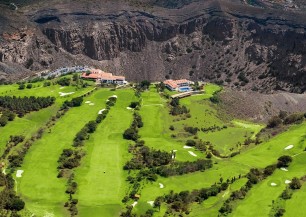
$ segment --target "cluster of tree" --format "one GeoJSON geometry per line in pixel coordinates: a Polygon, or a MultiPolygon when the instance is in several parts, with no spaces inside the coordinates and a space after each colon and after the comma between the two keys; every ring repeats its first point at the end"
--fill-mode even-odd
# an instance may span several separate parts
{"type": "Polygon", "coordinates": [[[288,167],[289,165],[292,161],[292,157],[287,155],[284,155],[278,158],[277,167],[279,168],[284,167],[288,167]]]}
{"type": "Polygon", "coordinates": [[[13,179],[11,174],[8,174],[6,175],[2,173],[0,173],[0,187],[4,189],[0,192],[0,213],[3,211],[7,210],[12,211],[12,214],[17,214],[16,212],[21,210],[24,209],[25,204],[23,200],[18,196],[17,196],[15,191],[14,188],[14,179],[13,179]]]}
{"type": "Polygon", "coordinates": [[[62,86],[69,86],[71,81],[71,79],[67,77],[63,77],[57,80],[57,84],[61,85],[62,86]]]}
{"type": "Polygon", "coordinates": [[[11,139],[7,142],[6,147],[1,157],[1,159],[5,159],[6,157],[9,153],[11,149],[24,141],[25,137],[21,135],[19,136],[12,136],[11,134],[10,138],[11,139]]]}
{"type": "Polygon", "coordinates": [[[194,147],[198,150],[202,152],[204,152],[211,146],[213,145],[208,141],[196,140],[198,141],[194,140],[187,140],[185,144],[187,145],[185,146],[189,146],[194,147]]]}
{"type": "Polygon", "coordinates": [[[268,122],[267,127],[270,128],[275,128],[283,124],[287,125],[294,124],[298,124],[303,122],[305,118],[306,114],[300,113],[295,113],[288,115],[287,112],[281,110],[278,116],[273,116],[268,122]]]}
{"type": "Polygon", "coordinates": [[[167,165],[171,162],[172,158],[171,154],[167,152],[158,150],[155,150],[146,146],[143,146],[136,149],[132,159],[125,164],[124,167],[125,170],[129,170],[140,169],[148,167],[148,168],[157,167],[163,165],[167,165]]]}
{"type": "Polygon", "coordinates": [[[18,89],[21,90],[26,89],[24,88],[31,89],[33,87],[32,83],[28,83],[26,86],[25,83],[20,83],[18,89]]]}
{"type": "Polygon", "coordinates": [[[51,82],[50,81],[46,81],[43,83],[43,87],[46,87],[51,86],[51,82]]]}
{"type": "Polygon", "coordinates": [[[109,98],[107,101],[106,105],[109,107],[114,106],[116,102],[117,98],[118,97],[112,96],[110,97],[109,98]]]}
{"type": "Polygon", "coordinates": [[[95,132],[97,126],[97,122],[95,121],[89,121],[76,135],[74,139],[73,145],[74,147],[78,147],[83,145],[83,141],[89,139],[89,134],[91,134],[95,132]]]}
{"type": "Polygon", "coordinates": [[[178,98],[175,98],[170,101],[170,114],[174,116],[185,114],[188,114],[190,111],[187,107],[183,105],[183,106],[180,105],[179,100],[178,98]]]}
{"type": "Polygon", "coordinates": [[[11,111],[6,109],[2,109],[0,120],[0,126],[3,126],[1,127],[5,126],[8,122],[9,121],[13,121],[15,119],[16,115],[15,113],[11,111]]]}
{"type": "Polygon", "coordinates": [[[166,87],[164,83],[162,82],[159,83],[155,85],[157,90],[157,92],[164,92],[164,91],[166,87]]]}
{"type": "Polygon", "coordinates": [[[186,126],[185,125],[184,130],[192,135],[196,135],[199,130],[199,128],[197,127],[186,126]]]}
{"type": "Polygon", "coordinates": [[[191,162],[187,161],[188,162],[173,162],[172,164],[164,166],[157,167],[156,170],[156,174],[161,175],[159,176],[167,177],[172,176],[181,175],[198,171],[203,171],[212,167],[213,165],[212,161],[211,160],[199,159],[199,160],[191,162]]]}
{"type": "Polygon", "coordinates": [[[78,210],[76,205],[78,204],[78,199],[74,199],[73,196],[76,192],[78,184],[74,181],[74,173],[72,172],[69,177],[67,183],[67,187],[65,191],[65,193],[69,195],[69,198],[67,202],[65,202],[64,207],[67,208],[70,213],[70,216],[76,216],[78,214],[78,210]]]}
{"type": "Polygon", "coordinates": [[[210,97],[210,101],[215,104],[219,104],[221,101],[219,94],[221,92],[221,88],[220,90],[214,92],[212,97],[210,97]]]}
{"type": "Polygon", "coordinates": [[[71,99],[71,101],[66,100],[66,102],[65,100],[62,106],[61,109],[66,109],[70,107],[77,107],[81,106],[81,105],[83,101],[83,97],[78,97],[71,99]]]}
{"type": "MultiPolygon", "coordinates": [[[[82,158],[85,154],[82,150],[76,150],[68,149],[64,149],[58,161],[59,164],[58,169],[72,169],[78,167],[82,158]]],[[[62,177],[63,173],[60,171],[58,178],[62,177]]]]}
{"type": "Polygon", "coordinates": [[[142,91],[149,89],[149,88],[151,84],[148,80],[145,80],[141,81],[137,86],[136,84],[136,88],[142,91]]]}
{"type": "Polygon", "coordinates": [[[8,156],[9,167],[12,168],[16,168],[21,166],[24,158],[29,149],[32,145],[35,140],[41,138],[44,131],[43,127],[42,129],[41,127],[36,133],[36,135],[31,137],[32,138],[24,142],[23,147],[22,145],[21,149],[20,149],[8,156]]]}
{"type": "Polygon", "coordinates": [[[131,108],[135,109],[140,107],[140,105],[141,107],[140,102],[136,101],[135,102],[131,102],[129,106],[131,108]]]}
{"type": "Polygon", "coordinates": [[[201,131],[205,133],[210,132],[220,131],[224,129],[227,129],[227,126],[225,125],[220,127],[220,126],[213,125],[213,126],[206,128],[201,128],[201,131]]]}
{"type": "MultiPolygon", "coordinates": [[[[269,176],[273,174],[278,165],[278,162],[277,164],[273,164],[266,167],[266,168],[262,170],[255,168],[250,169],[249,173],[245,176],[248,180],[246,184],[238,190],[234,191],[230,196],[224,203],[222,207],[219,209],[219,213],[225,215],[226,215],[232,212],[232,203],[236,200],[240,200],[244,199],[248,191],[255,185],[265,179],[269,176]]],[[[278,158],[282,160],[283,157],[278,158]]]]}
{"type": "Polygon", "coordinates": [[[46,80],[42,77],[36,77],[28,81],[28,83],[35,83],[40,82],[46,80]]]}
{"type": "Polygon", "coordinates": [[[161,204],[164,202],[168,205],[168,209],[166,213],[167,214],[174,214],[171,212],[177,212],[182,213],[189,214],[189,210],[190,204],[195,203],[195,202],[200,204],[204,201],[213,196],[214,196],[218,195],[221,191],[225,191],[228,187],[230,183],[224,182],[223,182],[219,184],[215,184],[210,187],[206,188],[198,189],[191,191],[183,191],[179,193],[175,193],[172,191],[168,194],[164,196],[158,197],[155,199],[154,203],[154,207],[161,209],[160,208],[161,204]]]}
{"type": "Polygon", "coordinates": [[[54,97],[36,97],[32,96],[28,97],[22,97],[24,98],[13,96],[14,97],[8,96],[0,96],[0,107],[7,109],[16,113],[21,117],[26,113],[33,111],[37,111],[43,108],[50,106],[54,103],[55,99],[54,97]]]}
{"type": "Polygon", "coordinates": [[[138,113],[134,112],[133,117],[134,118],[132,123],[131,125],[128,129],[127,128],[123,134],[123,138],[129,140],[137,141],[140,137],[138,134],[138,129],[142,127],[143,127],[143,122],[141,117],[138,113]]]}

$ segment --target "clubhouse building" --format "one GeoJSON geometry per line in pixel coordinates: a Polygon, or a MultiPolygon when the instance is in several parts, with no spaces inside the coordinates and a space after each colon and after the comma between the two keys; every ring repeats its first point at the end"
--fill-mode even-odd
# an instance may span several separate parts
{"type": "Polygon", "coordinates": [[[99,69],[91,69],[87,72],[83,72],[81,76],[81,78],[85,79],[94,80],[103,84],[120,84],[122,85],[127,83],[124,76],[116,76],[111,73],[108,73],[103,71],[99,69]]]}
{"type": "Polygon", "coordinates": [[[192,87],[191,89],[190,85],[195,83],[191,81],[186,79],[177,80],[173,80],[172,79],[168,80],[165,80],[164,83],[167,88],[172,91],[187,92],[192,90],[192,87]]]}

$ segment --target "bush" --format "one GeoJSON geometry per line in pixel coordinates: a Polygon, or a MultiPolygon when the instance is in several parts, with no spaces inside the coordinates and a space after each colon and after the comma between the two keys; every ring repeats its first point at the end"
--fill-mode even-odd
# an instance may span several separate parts
{"type": "Polygon", "coordinates": [[[20,84],[18,89],[21,90],[25,89],[25,85],[26,84],[22,83],[20,84]]]}
{"type": "Polygon", "coordinates": [[[195,146],[196,144],[197,143],[193,140],[187,140],[185,144],[188,146],[195,146]]]}
{"type": "Polygon", "coordinates": [[[302,185],[300,181],[297,177],[294,177],[292,180],[292,181],[289,186],[291,190],[292,188],[293,190],[296,189],[300,189],[302,185]]]}
{"type": "Polygon", "coordinates": [[[282,119],[280,117],[276,116],[272,117],[268,122],[267,127],[270,128],[274,128],[282,124],[282,119]]]}
{"type": "Polygon", "coordinates": [[[26,88],[29,89],[33,88],[32,87],[32,84],[30,83],[28,84],[27,84],[26,88]]]}
{"type": "Polygon", "coordinates": [[[135,128],[130,127],[129,129],[128,127],[127,131],[126,129],[123,135],[123,137],[124,139],[136,141],[139,137],[138,134],[138,130],[135,128]]]}
{"type": "Polygon", "coordinates": [[[279,158],[278,159],[277,167],[279,168],[284,167],[288,167],[289,165],[292,161],[292,157],[290,156],[285,155],[283,156],[282,156],[279,158]]]}

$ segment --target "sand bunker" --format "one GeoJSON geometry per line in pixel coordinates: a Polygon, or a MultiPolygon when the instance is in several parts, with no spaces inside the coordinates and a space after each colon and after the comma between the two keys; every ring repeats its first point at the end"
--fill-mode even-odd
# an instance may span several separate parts
{"type": "Polygon", "coordinates": [[[194,152],[190,151],[188,151],[189,154],[196,157],[197,156],[194,152]]]}
{"type": "Polygon", "coordinates": [[[87,101],[84,103],[88,104],[92,102],[91,101],[87,101]]]}
{"type": "Polygon", "coordinates": [[[284,150],[288,150],[293,148],[294,146],[295,145],[290,145],[285,148],[284,149],[284,150]]]}
{"type": "Polygon", "coordinates": [[[117,95],[113,95],[109,98],[117,98],[117,95]]]}
{"type": "Polygon", "coordinates": [[[279,169],[283,170],[281,171],[287,171],[289,170],[283,167],[279,169]]]}
{"type": "Polygon", "coordinates": [[[138,202],[136,201],[131,205],[134,207],[135,207],[138,202]]]}
{"type": "Polygon", "coordinates": [[[130,107],[126,107],[128,110],[132,110],[132,108],[130,107]]]}
{"type": "Polygon", "coordinates": [[[151,205],[153,208],[154,204],[154,201],[147,201],[147,203],[151,205]]]}
{"type": "Polygon", "coordinates": [[[269,185],[273,186],[277,186],[277,184],[276,183],[272,183],[269,185]]]}
{"type": "Polygon", "coordinates": [[[20,178],[21,176],[22,178],[22,173],[25,171],[22,170],[17,170],[16,175],[16,177],[20,178]]]}
{"type": "Polygon", "coordinates": [[[96,105],[93,103],[89,103],[90,106],[96,105]]]}
{"type": "Polygon", "coordinates": [[[184,146],[183,148],[188,149],[193,148],[189,146],[184,146]]]}
{"type": "Polygon", "coordinates": [[[59,92],[60,96],[64,96],[74,94],[76,92],[69,92],[67,93],[59,92]]]}
{"type": "Polygon", "coordinates": [[[285,183],[286,184],[290,184],[292,182],[290,180],[286,180],[285,183]]]}
{"type": "Polygon", "coordinates": [[[160,188],[164,188],[164,185],[161,183],[159,183],[160,188]]]}
{"type": "Polygon", "coordinates": [[[173,150],[173,152],[177,152],[177,150],[173,150]]]}
{"type": "Polygon", "coordinates": [[[64,89],[66,87],[61,87],[58,89],[64,89]]]}
{"type": "Polygon", "coordinates": [[[102,114],[104,110],[105,111],[107,109],[103,109],[99,111],[98,114],[102,114]]]}

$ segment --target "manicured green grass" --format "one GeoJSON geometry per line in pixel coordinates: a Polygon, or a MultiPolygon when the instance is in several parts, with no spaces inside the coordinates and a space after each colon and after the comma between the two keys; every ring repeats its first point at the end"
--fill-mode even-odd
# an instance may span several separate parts
{"type": "Polygon", "coordinates": [[[112,107],[105,120],[100,124],[95,132],[91,137],[89,141],[86,141],[86,145],[87,155],[85,156],[81,166],[76,171],[76,180],[79,185],[76,197],[79,201],[79,210],[80,216],[118,216],[122,208],[121,201],[125,195],[127,188],[127,181],[126,183],[127,172],[123,170],[123,166],[130,157],[127,151],[128,147],[129,141],[123,139],[122,133],[129,127],[132,120],[132,111],[126,108],[135,97],[133,91],[129,90],[119,90],[114,92],[118,97],[114,107],[112,107]]]}
{"type": "MultiPolygon", "coordinates": [[[[306,193],[306,187],[305,183],[304,183],[301,189],[300,189],[293,193],[292,198],[286,201],[285,204],[285,209],[286,211],[284,215],[285,217],[300,216],[306,216],[306,209],[305,205],[306,193]]],[[[305,158],[305,155],[304,156],[305,158]]]]}
{"type": "MultiPolygon", "coordinates": [[[[272,200],[276,200],[277,198],[282,192],[286,187],[285,181],[290,180],[294,177],[300,177],[306,174],[306,169],[305,165],[306,161],[306,153],[304,153],[295,157],[292,163],[288,168],[288,171],[276,170],[273,175],[270,176],[262,182],[252,188],[245,199],[241,201],[238,201],[237,207],[233,212],[231,216],[238,216],[236,217],[245,216],[268,216],[271,210],[272,200]],[[271,183],[276,183],[278,186],[271,186],[271,183]]],[[[291,201],[291,205],[296,200],[292,199],[291,201]]],[[[291,216],[296,216],[295,214],[291,216]]]]}
{"type": "Polygon", "coordinates": [[[8,142],[10,135],[22,135],[26,137],[26,139],[30,138],[32,134],[33,134],[42,126],[48,121],[51,116],[55,115],[58,109],[59,108],[56,105],[49,107],[36,112],[32,112],[28,114],[21,118],[16,117],[14,121],[10,122],[4,127],[0,127],[0,154],[4,151],[6,143],[8,142]]]}
{"type": "Polygon", "coordinates": [[[90,120],[94,120],[96,117],[99,110],[105,107],[105,100],[114,93],[105,89],[101,89],[91,95],[91,96],[84,98],[84,101],[89,100],[96,104],[93,106],[83,103],[80,107],[71,108],[61,119],[60,118],[52,129],[51,127],[51,133],[46,132],[41,139],[34,143],[27,154],[24,160],[24,163],[21,168],[24,172],[22,178],[17,179],[18,187],[18,194],[20,194],[25,201],[27,209],[39,216],[44,215],[47,213],[52,213],[56,216],[64,216],[65,214],[63,206],[68,197],[65,193],[65,186],[66,180],[57,178],[58,173],[57,168],[58,164],[57,161],[63,149],[71,147],[73,139],[77,132],[90,120]]]}

